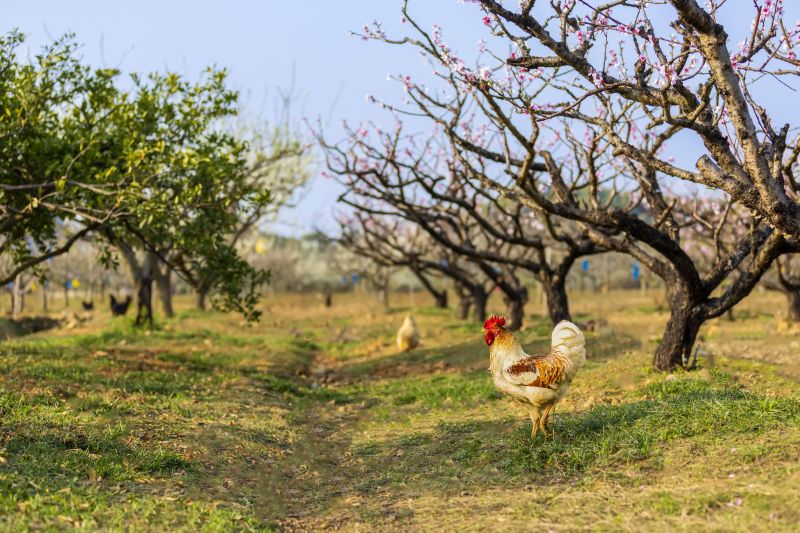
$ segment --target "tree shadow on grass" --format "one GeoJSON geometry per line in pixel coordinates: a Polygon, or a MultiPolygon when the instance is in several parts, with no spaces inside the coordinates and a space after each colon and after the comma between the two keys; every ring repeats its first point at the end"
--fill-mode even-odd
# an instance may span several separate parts
{"type": "Polygon", "coordinates": [[[124,438],[124,434],[111,428],[104,428],[99,425],[81,426],[40,423],[22,426],[15,424],[6,425],[0,434],[0,438],[7,461],[3,469],[11,475],[8,479],[18,479],[25,483],[12,483],[6,488],[22,499],[33,496],[32,487],[38,490],[55,490],[74,485],[75,480],[90,483],[102,480],[107,483],[114,483],[152,476],[165,476],[190,467],[190,462],[179,453],[162,447],[155,443],[137,443],[124,438]]]}
{"type": "Polygon", "coordinates": [[[616,331],[610,334],[592,335],[587,335],[587,359],[600,362],[610,360],[620,356],[626,352],[636,351],[642,348],[642,344],[641,340],[631,335],[616,331]]]}
{"type": "Polygon", "coordinates": [[[513,418],[439,424],[434,431],[405,433],[389,440],[361,442],[351,448],[353,459],[347,466],[347,486],[338,488],[344,494],[364,498],[363,513],[378,512],[378,507],[398,504],[411,496],[430,495],[439,498],[454,496],[463,491],[482,491],[499,484],[507,488],[522,488],[530,484],[557,483],[579,478],[596,471],[632,467],[644,472],[662,468],[664,448],[671,442],[690,439],[700,442],[719,442],[727,436],[739,434],[756,434],[785,425],[800,426],[800,400],[793,398],[769,398],[727,387],[713,388],[703,380],[690,379],[648,386],[643,389],[644,399],[630,403],[598,406],[586,411],[558,416],[554,426],[555,436],[531,439],[529,421],[513,418]]]}

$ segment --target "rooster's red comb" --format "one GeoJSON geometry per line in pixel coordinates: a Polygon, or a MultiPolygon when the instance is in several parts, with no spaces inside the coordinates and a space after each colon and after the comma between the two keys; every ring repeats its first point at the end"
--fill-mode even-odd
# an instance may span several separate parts
{"type": "Polygon", "coordinates": [[[484,323],[484,330],[490,330],[496,327],[503,327],[506,321],[504,317],[496,315],[491,315],[484,323]]]}

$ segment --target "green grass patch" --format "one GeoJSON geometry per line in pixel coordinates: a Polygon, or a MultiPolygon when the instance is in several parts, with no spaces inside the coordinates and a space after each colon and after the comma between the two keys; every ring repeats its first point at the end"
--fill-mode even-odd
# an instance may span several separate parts
{"type": "MultiPolygon", "coordinates": [[[[349,308],[343,295],[330,310],[294,298],[286,313],[249,328],[235,317],[187,310],[151,329],[133,328],[130,319],[111,320],[106,328],[79,334],[39,333],[0,345],[0,530],[245,531],[359,529],[391,531],[455,527],[524,529],[669,530],[789,530],[800,518],[800,498],[795,490],[800,461],[800,386],[780,374],[781,367],[719,355],[716,368],[666,377],[648,369],[654,329],[640,326],[658,318],[649,308],[625,313],[623,328],[598,308],[584,303],[579,320],[603,315],[612,333],[587,333],[589,358],[554,415],[554,436],[531,439],[526,411],[496,391],[487,370],[488,355],[477,324],[455,319],[450,311],[427,307],[384,310],[360,297],[349,308]],[[393,338],[406,312],[414,312],[423,335],[420,349],[398,354],[393,338]]],[[[547,351],[552,326],[538,316],[518,336],[528,352],[547,351]]],[[[736,313],[742,343],[758,346],[766,334],[764,314],[736,313]]]]}

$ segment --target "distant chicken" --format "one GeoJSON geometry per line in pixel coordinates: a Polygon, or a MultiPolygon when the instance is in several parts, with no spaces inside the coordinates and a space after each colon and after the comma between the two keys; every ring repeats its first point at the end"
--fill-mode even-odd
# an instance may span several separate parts
{"type": "Polygon", "coordinates": [[[550,353],[543,355],[529,355],[525,353],[516,337],[504,328],[505,321],[503,317],[493,316],[484,322],[485,342],[489,346],[490,358],[490,369],[496,388],[525,405],[529,412],[532,423],[532,438],[541,429],[544,434],[548,435],[547,427],[548,417],[555,404],[563,398],[577,372],[585,361],[585,339],[579,328],[569,321],[561,321],[553,330],[550,353]]]}
{"type": "Polygon", "coordinates": [[[397,346],[403,352],[412,350],[418,346],[420,341],[420,337],[416,322],[412,315],[407,315],[402,325],[397,333],[397,346]]]}
{"type": "Polygon", "coordinates": [[[110,305],[112,316],[124,316],[127,312],[132,299],[131,295],[127,295],[125,301],[119,301],[113,296],[115,295],[110,295],[110,305]]]}

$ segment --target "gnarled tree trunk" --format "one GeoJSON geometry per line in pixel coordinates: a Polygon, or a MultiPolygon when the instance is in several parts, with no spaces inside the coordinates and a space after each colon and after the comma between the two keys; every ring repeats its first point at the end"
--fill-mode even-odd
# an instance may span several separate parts
{"type": "Polygon", "coordinates": [[[506,292],[504,298],[507,308],[507,312],[509,320],[507,327],[510,331],[515,331],[521,329],[524,319],[524,308],[528,300],[528,293],[526,288],[522,287],[521,288],[512,292],[506,292]]]}
{"type": "Polygon", "coordinates": [[[504,296],[504,302],[507,307],[507,317],[506,328],[513,331],[519,330],[522,326],[524,318],[524,308],[528,300],[528,290],[519,280],[515,273],[506,265],[502,265],[501,271],[488,264],[481,264],[481,267],[486,275],[495,281],[496,285],[502,292],[504,296]]]}
{"type": "Polygon", "coordinates": [[[435,308],[446,309],[448,306],[448,291],[445,289],[435,294],[435,308]]]}
{"type": "Polygon", "coordinates": [[[507,307],[507,311],[510,321],[507,327],[511,331],[515,331],[520,329],[523,323],[524,317],[524,311],[525,301],[520,298],[514,298],[506,300],[507,307]]]}
{"type": "Polygon", "coordinates": [[[653,364],[656,369],[663,371],[671,371],[681,367],[690,367],[693,363],[693,356],[692,349],[704,319],[692,300],[689,292],[686,288],[678,286],[676,287],[668,287],[668,300],[671,313],[661,340],[654,353],[653,364]]]}
{"type": "Polygon", "coordinates": [[[544,289],[549,318],[554,326],[563,320],[572,320],[569,307],[565,284],[565,280],[561,278],[552,278],[542,283],[543,291],[544,289]]]}
{"type": "Polygon", "coordinates": [[[488,295],[483,286],[476,285],[472,290],[471,304],[474,306],[473,311],[473,315],[476,322],[483,323],[487,317],[486,309],[488,300],[488,295]]]}
{"type": "Polygon", "coordinates": [[[508,300],[508,317],[510,321],[508,325],[509,331],[516,331],[522,327],[522,322],[525,317],[525,302],[517,297],[512,300],[508,300]]]}
{"type": "Polygon", "coordinates": [[[461,294],[459,297],[459,301],[457,315],[460,320],[465,320],[469,317],[469,312],[472,306],[472,296],[468,294],[461,294]]]}

